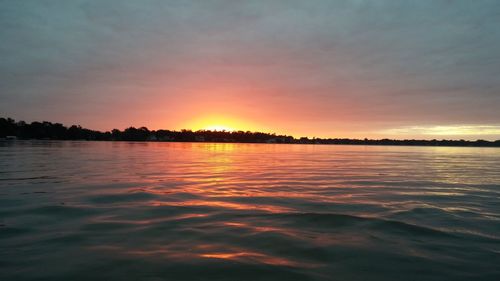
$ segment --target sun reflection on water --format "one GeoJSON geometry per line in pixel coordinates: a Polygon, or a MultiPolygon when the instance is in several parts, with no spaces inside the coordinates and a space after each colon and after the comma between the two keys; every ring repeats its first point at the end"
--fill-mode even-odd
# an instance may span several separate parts
{"type": "MultiPolygon", "coordinates": [[[[416,270],[451,260],[463,265],[470,262],[470,251],[481,259],[481,266],[497,266],[489,263],[492,253],[498,252],[498,213],[500,153],[496,150],[460,148],[384,147],[245,144],[180,143],[72,143],[39,148],[19,145],[15,154],[3,152],[2,158],[15,166],[4,165],[3,178],[2,203],[2,228],[19,231],[19,238],[8,236],[13,241],[11,253],[30,238],[33,243],[47,243],[66,256],[78,253],[99,261],[109,259],[121,265],[124,260],[133,264],[152,264],[175,271],[179,265],[189,269],[219,266],[269,270],[282,267],[304,272],[313,267],[326,276],[361,260],[365,266],[371,266],[383,257],[392,261],[390,267],[409,266],[407,261],[419,260],[423,265],[411,269],[416,270]],[[454,249],[446,254],[440,251],[448,246],[454,249]]],[[[74,257],[78,265],[88,262],[93,268],[99,265],[74,257]]],[[[42,252],[39,261],[54,255],[42,252]]]]}

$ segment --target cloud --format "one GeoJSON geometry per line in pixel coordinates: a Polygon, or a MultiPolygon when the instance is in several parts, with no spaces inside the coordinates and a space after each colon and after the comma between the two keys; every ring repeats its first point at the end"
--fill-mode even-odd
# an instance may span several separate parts
{"type": "Polygon", "coordinates": [[[465,124],[500,125],[500,80],[496,78],[500,63],[497,51],[500,47],[500,1],[320,1],[135,1],[129,0],[81,1],[0,1],[0,99],[0,112],[16,118],[77,122],[102,129],[139,122],[151,126],[174,127],[183,120],[203,111],[233,111],[239,118],[250,119],[287,132],[323,135],[351,129],[354,135],[400,127],[465,124]]]}

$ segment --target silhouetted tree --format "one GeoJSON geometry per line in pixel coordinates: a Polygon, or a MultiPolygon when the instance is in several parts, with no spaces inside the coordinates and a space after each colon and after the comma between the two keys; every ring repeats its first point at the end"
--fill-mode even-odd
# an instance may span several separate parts
{"type": "Polygon", "coordinates": [[[28,124],[23,121],[16,122],[11,118],[0,118],[0,138],[4,138],[7,136],[16,136],[20,139],[43,139],[66,140],[98,140],[107,141],[111,140],[120,141],[165,141],[188,142],[200,141],[207,142],[230,142],[253,143],[289,143],[312,144],[332,144],[373,145],[409,145],[432,146],[490,146],[500,147],[500,139],[494,142],[483,140],[469,141],[463,140],[392,140],[387,138],[378,140],[364,139],[329,138],[325,139],[317,138],[310,139],[306,137],[296,139],[291,136],[272,134],[259,132],[241,131],[231,131],[233,132],[201,130],[194,132],[190,130],[173,131],[169,130],[163,130],[151,131],[145,127],[130,127],[122,131],[114,129],[110,132],[103,132],[86,129],[78,125],[73,125],[68,128],[59,123],[53,123],[45,121],[41,122],[33,122],[28,124]]]}

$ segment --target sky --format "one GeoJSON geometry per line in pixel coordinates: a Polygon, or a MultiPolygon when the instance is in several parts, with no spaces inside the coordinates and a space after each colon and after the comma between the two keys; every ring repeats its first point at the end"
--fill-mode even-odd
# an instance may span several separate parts
{"type": "Polygon", "coordinates": [[[0,0],[0,116],[29,121],[49,121],[101,130],[145,126],[151,129],[189,129],[220,128],[272,132],[297,136],[320,137],[454,139],[500,139],[500,1],[407,0],[297,1],[291,0],[229,1],[100,0],[90,1],[72,0],[0,0]]]}

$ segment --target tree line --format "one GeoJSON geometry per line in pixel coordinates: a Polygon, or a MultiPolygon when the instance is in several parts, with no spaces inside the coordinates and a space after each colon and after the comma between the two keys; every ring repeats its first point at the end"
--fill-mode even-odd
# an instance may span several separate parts
{"type": "Polygon", "coordinates": [[[309,144],[330,144],[371,145],[396,145],[441,146],[467,146],[500,147],[500,140],[495,141],[479,140],[474,141],[462,140],[422,140],[366,139],[328,138],[295,138],[291,136],[268,133],[244,131],[220,131],[200,130],[198,131],[186,130],[177,131],[173,130],[150,130],[145,127],[130,127],[123,130],[114,129],[110,131],[103,132],[84,128],[78,125],[74,125],[67,127],[60,123],[53,123],[45,121],[27,123],[23,121],[16,122],[13,118],[0,118],[0,139],[11,139],[13,138],[25,140],[31,139],[52,140],[84,140],[107,141],[160,141],[183,142],[227,142],[250,143],[286,143],[309,144]]]}

